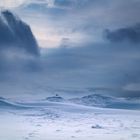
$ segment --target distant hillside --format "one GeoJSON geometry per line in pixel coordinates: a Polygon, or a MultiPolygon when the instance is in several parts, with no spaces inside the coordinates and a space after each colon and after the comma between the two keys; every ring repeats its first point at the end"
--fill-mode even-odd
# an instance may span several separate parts
{"type": "Polygon", "coordinates": [[[128,98],[123,98],[111,97],[103,95],[97,94],[90,94],[92,95],[88,95],[80,98],[74,98],[69,100],[72,102],[78,104],[80,104],[88,106],[93,106],[100,107],[109,108],[124,109],[140,109],[140,102],[139,104],[137,100],[136,103],[133,99],[133,101],[126,99],[128,98]]]}

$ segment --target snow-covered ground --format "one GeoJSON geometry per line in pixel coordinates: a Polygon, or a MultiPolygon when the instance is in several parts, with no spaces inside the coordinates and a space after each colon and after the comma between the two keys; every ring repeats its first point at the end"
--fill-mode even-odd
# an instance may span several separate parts
{"type": "Polygon", "coordinates": [[[54,102],[44,101],[28,103],[21,103],[23,104],[16,103],[12,103],[1,98],[0,103],[0,140],[74,140],[72,139],[79,140],[140,140],[140,110],[128,110],[114,109],[98,108],[79,105],[68,103],[54,102]]]}

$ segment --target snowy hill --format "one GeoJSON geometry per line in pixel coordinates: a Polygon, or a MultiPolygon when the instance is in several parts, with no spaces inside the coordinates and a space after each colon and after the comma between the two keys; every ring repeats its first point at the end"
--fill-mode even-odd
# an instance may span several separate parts
{"type": "Polygon", "coordinates": [[[130,140],[134,139],[139,140],[140,136],[139,134],[140,130],[140,123],[139,118],[140,112],[135,110],[128,110],[100,108],[95,107],[91,107],[80,105],[69,103],[54,102],[44,101],[38,101],[34,102],[32,101],[28,103],[12,103],[5,99],[1,97],[0,104],[0,131],[3,133],[0,133],[0,139],[11,140],[17,140],[21,139],[26,140],[30,139],[35,140],[45,140],[47,136],[51,140],[57,140],[59,139],[64,140],[68,139],[69,140],[73,140],[74,138],[77,140],[86,140],[84,139],[91,140],[95,139],[102,140],[121,140],[122,136],[124,139],[130,140]],[[21,106],[25,106],[28,108],[19,108],[17,109],[16,105],[21,106]],[[10,131],[3,131],[8,130],[10,131]],[[8,108],[5,107],[8,106],[8,108]]]}
{"type": "Polygon", "coordinates": [[[86,105],[91,106],[97,106],[104,107],[108,104],[116,100],[112,97],[105,96],[98,94],[90,94],[92,95],[85,96],[81,98],[74,98],[69,100],[75,103],[86,105]]]}
{"type": "Polygon", "coordinates": [[[29,26],[16,16],[11,12],[7,10],[0,12],[0,49],[1,51],[14,50],[26,52],[33,55],[37,55],[39,54],[37,42],[36,41],[29,26]]]}
{"type": "Polygon", "coordinates": [[[58,95],[55,96],[49,97],[48,96],[45,100],[47,101],[56,102],[64,102],[66,100],[64,98],[58,95]]]}
{"type": "Polygon", "coordinates": [[[140,109],[140,103],[129,100],[128,100],[125,98],[110,97],[108,96],[97,94],[90,94],[92,95],[85,96],[81,98],[74,98],[69,100],[72,102],[78,104],[80,104],[88,106],[94,106],[99,107],[110,108],[125,109],[140,109]]]}

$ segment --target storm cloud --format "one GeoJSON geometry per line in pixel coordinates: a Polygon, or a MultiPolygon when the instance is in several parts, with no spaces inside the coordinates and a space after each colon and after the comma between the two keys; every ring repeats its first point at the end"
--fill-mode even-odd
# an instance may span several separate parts
{"type": "Polygon", "coordinates": [[[107,30],[105,31],[106,37],[106,38],[112,42],[124,42],[137,43],[135,44],[140,43],[140,24],[136,24],[136,25],[128,27],[121,28],[113,31],[107,30]]]}
{"type": "Polygon", "coordinates": [[[28,53],[34,55],[39,55],[39,52],[37,43],[35,39],[29,26],[25,23],[21,21],[18,17],[14,15],[9,11],[7,10],[8,11],[4,10],[6,11],[2,11],[0,15],[0,47],[1,51],[3,51],[11,49],[26,51],[28,53]]]}
{"type": "Polygon", "coordinates": [[[35,69],[34,69],[37,63],[37,57],[39,57],[39,48],[35,38],[33,35],[31,30],[29,26],[21,20],[15,15],[11,12],[7,10],[5,10],[0,13],[0,70],[1,74],[0,77],[4,77],[4,76],[7,72],[12,73],[12,71],[16,71],[16,72],[20,70],[20,71],[29,70],[35,71],[35,69]]]}

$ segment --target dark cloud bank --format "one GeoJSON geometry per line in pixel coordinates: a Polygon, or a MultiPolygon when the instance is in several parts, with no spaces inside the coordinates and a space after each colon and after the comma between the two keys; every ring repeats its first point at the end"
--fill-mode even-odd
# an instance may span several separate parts
{"type": "MultiPolygon", "coordinates": [[[[3,11],[2,11],[0,15],[0,71],[2,72],[14,70],[12,71],[16,71],[18,67],[19,69],[21,66],[21,70],[24,69],[25,65],[30,65],[31,68],[33,64],[33,63],[37,63],[33,61],[35,60],[34,59],[39,56],[39,50],[38,45],[34,37],[30,28],[27,24],[22,21],[16,16],[9,11],[7,10],[3,11]]],[[[3,76],[3,73],[0,74],[3,76]]]]}
{"type": "Polygon", "coordinates": [[[106,33],[106,39],[110,41],[110,42],[99,43],[95,44],[91,43],[81,46],[76,46],[71,48],[71,43],[65,44],[66,47],[62,47],[55,49],[42,50],[47,52],[40,55],[39,49],[36,41],[33,35],[29,26],[23,22],[18,18],[8,11],[1,12],[0,23],[0,59],[0,78],[1,94],[5,96],[26,96],[30,95],[32,96],[36,95],[36,97],[41,96],[46,96],[50,93],[51,94],[60,91],[61,94],[63,91],[69,96],[73,96],[77,95],[86,94],[97,92],[104,94],[108,94],[118,96],[124,96],[135,97],[140,96],[139,89],[134,90],[128,87],[131,85],[140,84],[140,78],[139,74],[140,70],[139,64],[140,62],[140,58],[139,54],[140,50],[139,45],[139,25],[134,26],[129,28],[127,27],[113,31],[108,30],[106,33]],[[116,42],[120,42],[119,46],[116,42]]]}
{"type": "Polygon", "coordinates": [[[126,42],[133,43],[137,44],[140,43],[140,24],[136,24],[136,25],[128,27],[121,28],[117,30],[113,31],[107,30],[105,31],[106,37],[106,38],[112,42],[126,42]]]}
{"type": "Polygon", "coordinates": [[[7,10],[8,11],[3,11],[1,12],[0,21],[0,49],[2,50],[15,49],[13,48],[18,49],[18,48],[23,51],[27,51],[25,52],[34,55],[39,55],[38,46],[36,41],[32,33],[30,28],[27,24],[23,22],[17,17],[12,14],[12,13],[7,10]]]}

